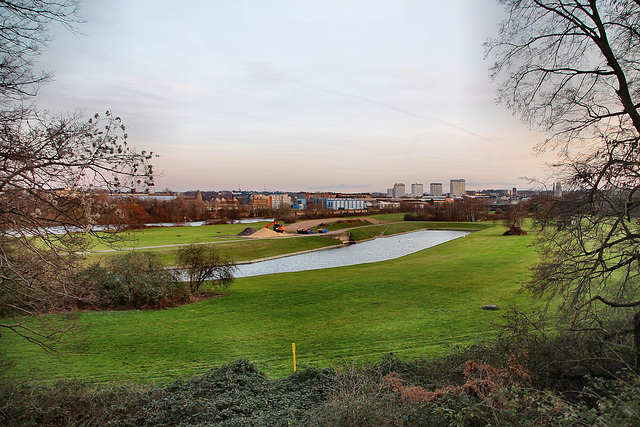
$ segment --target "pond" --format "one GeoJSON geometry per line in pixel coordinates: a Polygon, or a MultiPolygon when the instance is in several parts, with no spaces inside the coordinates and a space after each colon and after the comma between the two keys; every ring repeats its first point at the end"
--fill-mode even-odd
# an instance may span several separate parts
{"type": "Polygon", "coordinates": [[[362,264],[394,259],[458,238],[463,237],[470,233],[463,231],[435,230],[422,230],[410,233],[380,238],[347,246],[312,252],[248,264],[239,265],[236,277],[245,277],[269,274],[310,270],[362,264]]]}
{"type": "MultiPolygon", "coordinates": [[[[174,222],[158,223],[151,223],[145,224],[145,226],[152,227],[168,227],[185,226],[189,226],[196,227],[205,225],[209,222],[205,221],[192,221],[179,223],[174,222]]],[[[248,224],[262,222],[272,222],[275,220],[272,218],[244,218],[233,222],[238,224],[248,224]]]]}
{"type": "MultiPolygon", "coordinates": [[[[52,226],[50,227],[38,228],[39,232],[43,231],[49,234],[60,235],[77,232],[82,232],[82,229],[77,227],[52,226]]],[[[175,223],[177,222],[157,223],[148,223],[144,225],[148,227],[173,227],[180,226],[197,227],[206,225],[208,221],[190,221],[192,222],[175,223]]],[[[235,223],[248,224],[263,222],[273,222],[274,218],[247,218],[235,221],[235,223]]],[[[111,228],[109,225],[92,225],[92,231],[105,231],[111,228]]],[[[11,229],[6,232],[10,237],[19,237],[22,233],[11,229]]],[[[25,231],[23,234],[28,237],[34,235],[34,232],[30,231],[25,231]]]]}

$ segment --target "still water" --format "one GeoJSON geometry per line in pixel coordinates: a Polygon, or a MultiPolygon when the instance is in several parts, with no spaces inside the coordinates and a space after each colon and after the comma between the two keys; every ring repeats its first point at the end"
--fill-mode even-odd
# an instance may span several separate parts
{"type": "MultiPolygon", "coordinates": [[[[82,232],[83,228],[73,227],[56,226],[52,227],[37,228],[37,232],[45,231],[47,233],[57,235],[61,235],[69,233],[82,232]]],[[[177,222],[157,223],[148,223],[144,226],[151,227],[175,227],[179,225],[182,226],[197,227],[206,225],[207,221],[190,221],[192,222],[175,223],[177,222]]],[[[248,218],[239,220],[234,223],[247,224],[262,222],[273,222],[274,218],[248,218]]],[[[29,230],[24,231],[21,233],[15,230],[8,230],[7,233],[9,236],[16,237],[23,235],[28,237],[34,235],[35,231],[29,230]]],[[[113,228],[108,225],[93,225],[91,229],[94,231],[105,231],[113,228]]]]}
{"type": "Polygon", "coordinates": [[[432,230],[423,230],[400,235],[380,238],[352,245],[297,255],[249,264],[239,265],[236,277],[245,277],[269,274],[301,271],[369,263],[394,259],[470,234],[464,231],[432,230]]]}
{"type": "MultiPolygon", "coordinates": [[[[145,226],[152,227],[174,227],[179,225],[182,226],[188,226],[197,227],[202,226],[207,224],[207,221],[189,221],[191,222],[174,223],[176,222],[158,223],[151,223],[145,224],[145,226]]],[[[244,224],[248,224],[262,222],[272,222],[276,220],[272,218],[245,218],[238,220],[234,221],[234,223],[244,224]]]]}

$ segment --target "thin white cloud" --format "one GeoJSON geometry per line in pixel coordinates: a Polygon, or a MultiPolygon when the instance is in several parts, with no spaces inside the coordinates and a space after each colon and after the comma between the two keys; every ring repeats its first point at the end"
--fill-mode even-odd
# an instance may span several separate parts
{"type": "Polygon", "coordinates": [[[188,1],[179,4],[163,0],[94,0],[85,4],[85,38],[56,30],[56,37],[41,60],[42,67],[57,70],[56,82],[43,88],[38,104],[52,110],[83,108],[89,113],[110,109],[124,118],[132,141],[148,150],[162,154],[156,167],[164,172],[157,185],[176,189],[201,188],[262,188],[303,189],[324,185],[348,191],[348,183],[383,190],[398,180],[417,182],[446,181],[452,177],[467,178],[468,182],[509,182],[523,175],[539,175],[542,161],[528,155],[538,136],[524,129],[509,113],[493,104],[493,92],[488,82],[481,41],[490,35],[500,16],[495,5],[475,0],[428,1],[424,0],[276,0],[270,1],[246,0],[188,1]]]}

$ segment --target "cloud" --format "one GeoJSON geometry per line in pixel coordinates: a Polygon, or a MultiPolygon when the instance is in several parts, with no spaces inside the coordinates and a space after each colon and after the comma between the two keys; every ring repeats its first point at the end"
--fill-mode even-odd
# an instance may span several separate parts
{"type": "Polygon", "coordinates": [[[311,186],[308,190],[317,191],[326,191],[347,190],[363,190],[370,189],[372,185],[366,184],[337,184],[333,185],[311,186]]]}
{"type": "Polygon", "coordinates": [[[347,1],[329,0],[283,0],[275,1],[253,0],[242,0],[243,18],[244,22],[259,23],[334,23],[351,24],[403,22],[407,14],[405,0],[351,0],[347,1]]]}

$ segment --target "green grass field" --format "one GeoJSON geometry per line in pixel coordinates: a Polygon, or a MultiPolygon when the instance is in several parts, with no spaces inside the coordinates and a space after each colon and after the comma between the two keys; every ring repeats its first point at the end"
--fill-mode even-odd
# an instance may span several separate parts
{"type": "Polygon", "coordinates": [[[266,372],[275,377],[287,376],[292,370],[291,343],[296,342],[298,366],[326,367],[352,361],[372,361],[391,351],[404,358],[437,355],[457,345],[467,345],[494,336],[502,312],[481,310],[483,304],[497,304],[505,308],[512,304],[528,306],[530,302],[526,295],[516,292],[528,276],[527,267],[535,263],[536,255],[530,246],[533,236],[502,236],[502,226],[491,226],[466,237],[395,260],[357,266],[237,279],[228,296],[161,311],[87,312],[79,315],[81,345],[52,355],[12,334],[2,334],[2,347],[8,361],[13,364],[7,375],[16,380],[50,381],[59,378],[78,378],[96,381],[120,380],[146,382],[167,382],[179,377],[185,378],[239,358],[246,358],[263,364],[266,372]]]}
{"type": "MultiPolygon", "coordinates": [[[[340,245],[341,244],[338,240],[326,237],[314,236],[306,236],[302,238],[247,239],[239,241],[233,241],[219,242],[214,244],[218,252],[221,256],[238,262],[254,260],[288,254],[340,245]]],[[[143,249],[135,249],[141,252],[147,252],[155,254],[166,266],[176,266],[176,259],[179,248],[175,246],[167,246],[165,247],[143,249]]],[[[90,254],[87,258],[87,262],[96,262],[112,256],[122,255],[122,251],[116,252],[107,252],[90,254]]]]}
{"type": "MultiPolygon", "coordinates": [[[[249,226],[258,229],[264,227],[268,222],[250,224],[229,224],[194,227],[155,228],[136,230],[126,233],[123,241],[116,246],[120,251],[113,251],[114,248],[95,241],[92,251],[109,251],[88,254],[87,262],[97,262],[121,254],[124,249],[133,248],[142,252],[154,253],[167,266],[174,266],[179,245],[193,243],[212,243],[222,256],[240,262],[324,248],[339,245],[338,241],[329,236],[319,235],[295,235],[289,238],[257,239],[240,238],[236,235],[249,226]]],[[[359,227],[350,231],[354,240],[359,241],[377,237],[413,231],[426,228],[433,229],[482,229],[495,226],[489,223],[411,222],[401,222],[404,214],[384,214],[372,217],[389,223],[379,225],[365,225],[370,223],[366,221],[361,221],[354,224],[339,222],[327,224],[330,231],[351,227],[359,227]]],[[[354,219],[345,218],[346,222],[354,219]]]]}
{"type": "MultiPolygon", "coordinates": [[[[180,227],[160,227],[136,230],[133,230],[123,234],[124,241],[114,247],[118,248],[129,247],[138,248],[192,243],[197,242],[218,242],[238,239],[237,234],[241,232],[249,226],[258,229],[263,227],[269,223],[260,221],[260,223],[244,224],[230,224],[210,225],[195,227],[188,226],[180,227]]],[[[92,250],[96,251],[113,249],[112,247],[100,242],[95,241],[92,250]]]]}

